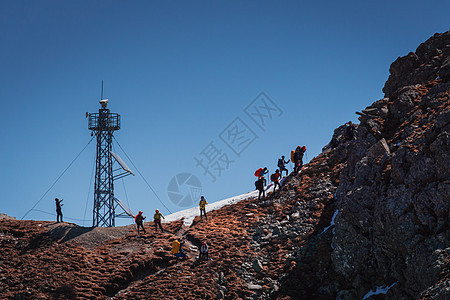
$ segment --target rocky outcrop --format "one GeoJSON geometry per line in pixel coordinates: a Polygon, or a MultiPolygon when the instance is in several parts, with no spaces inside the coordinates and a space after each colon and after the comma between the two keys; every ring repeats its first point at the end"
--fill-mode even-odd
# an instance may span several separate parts
{"type": "Polygon", "coordinates": [[[364,109],[361,115],[356,140],[348,144],[339,146],[336,150],[347,154],[346,165],[340,175],[340,182],[337,192],[337,205],[339,212],[336,219],[335,236],[333,242],[335,248],[332,254],[333,269],[348,281],[348,288],[337,292],[341,299],[359,299],[376,286],[389,286],[396,283],[386,295],[386,299],[412,299],[421,298],[446,299],[450,298],[449,279],[450,230],[449,225],[450,213],[450,83],[448,75],[450,52],[450,31],[443,34],[437,34],[417,48],[416,52],[395,60],[390,69],[391,74],[384,88],[387,97],[364,109]]]}

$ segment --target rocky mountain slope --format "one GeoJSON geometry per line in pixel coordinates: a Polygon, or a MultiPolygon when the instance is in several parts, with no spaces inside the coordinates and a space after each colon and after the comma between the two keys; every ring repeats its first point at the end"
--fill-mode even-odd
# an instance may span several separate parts
{"type": "Polygon", "coordinates": [[[368,299],[450,299],[450,196],[450,80],[450,32],[435,35],[407,56],[399,58],[391,65],[389,78],[384,87],[385,98],[377,101],[362,111],[354,140],[343,139],[344,125],[334,131],[334,144],[326,146],[321,154],[304,167],[300,174],[292,174],[286,179],[281,191],[262,200],[248,199],[208,213],[208,222],[202,222],[197,217],[189,228],[179,221],[164,224],[166,233],[155,233],[151,223],[146,223],[147,234],[138,237],[133,226],[113,228],[84,228],[68,223],[21,221],[6,218],[0,220],[0,299],[362,299],[383,289],[383,294],[373,295],[368,299]],[[185,239],[188,259],[177,262],[171,252],[171,240],[185,239]],[[202,240],[209,242],[211,261],[197,262],[198,248],[202,240]]]}

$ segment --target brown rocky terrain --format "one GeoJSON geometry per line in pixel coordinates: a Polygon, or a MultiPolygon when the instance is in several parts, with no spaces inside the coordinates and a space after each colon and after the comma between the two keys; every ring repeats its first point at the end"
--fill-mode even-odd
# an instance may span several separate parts
{"type": "Polygon", "coordinates": [[[0,299],[360,299],[378,287],[392,287],[383,294],[373,295],[368,299],[450,299],[450,145],[450,32],[435,35],[408,55],[397,59],[391,66],[389,78],[384,87],[385,98],[377,101],[362,111],[354,140],[343,139],[344,125],[335,130],[334,137],[339,143],[325,147],[323,152],[304,167],[300,174],[292,174],[286,179],[281,191],[262,200],[248,199],[208,213],[208,222],[203,222],[197,217],[189,228],[179,221],[164,224],[166,233],[155,233],[151,223],[146,223],[147,234],[138,237],[133,226],[110,228],[84,228],[73,224],[36,221],[20,221],[9,218],[0,218],[0,299]],[[171,240],[184,238],[188,259],[178,262],[170,252],[171,240]],[[209,242],[211,261],[197,262],[198,247],[203,239],[209,242]]]}

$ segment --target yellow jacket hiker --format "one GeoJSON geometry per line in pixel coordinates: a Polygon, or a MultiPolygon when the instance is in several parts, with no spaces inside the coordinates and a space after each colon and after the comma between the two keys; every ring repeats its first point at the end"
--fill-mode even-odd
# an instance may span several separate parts
{"type": "Polygon", "coordinates": [[[163,229],[161,223],[161,218],[165,219],[163,215],[160,213],[158,209],[155,210],[154,219],[155,226],[155,230],[156,232],[158,228],[158,224],[161,231],[162,233],[163,231],[163,229]]]}
{"type": "Polygon", "coordinates": [[[203,215],[204,215],[206,220],[207,220],[206,211],[205,206],[206,208],[206,204],[208,204],[205,198],[203,197],[205,196],[201,196],[201,199],[199,203],[200,211],[200,215],[202,220],[203,219],[203,215]]]}
{"type": "Polygon", "coordinates": [[[186,256],[182,247],[182,246],[184,243],[177,240],[174,240],[172,243],[172,248],[171,252],[177,257],[177,261],[179,257],[180,258],[182,259],[186,258],[186,256]]]}
{"type": "Polygon", "coordinates": [[[178,240],[174,240],[172,243],[172,248],[171,252],[174,254],[176,254],[180,252],[180,242],[178,240]]]}

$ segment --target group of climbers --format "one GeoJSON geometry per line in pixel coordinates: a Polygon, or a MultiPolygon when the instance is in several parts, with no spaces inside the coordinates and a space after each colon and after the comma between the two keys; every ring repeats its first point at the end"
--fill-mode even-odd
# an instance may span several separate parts
{"type": "MultiPolygon", "coordinates": [[[[161,219],[166,219],[158,209],[155,210],[154,219],[155,230],[157,233],[159,227],[162,233],[164,231],[161,224],[161,219]]],[[[141,227],[145,235],[145,229],[143,225],[143,220],[147,219],[143,216],[143,212],[139,210],[139,212],[135,217],[135,224],[136,222],[138,237],[140,233],[139,231],[141,227]]],[[[208,203],[204,197],[202,195],[199,203],[200,213],[201,220],[203,220],[203,215],[205,218],[205,220],[207,220],[206,209],[206,204],[209,204],[208,203]]]]}
{"type": "MultiPolygon", "coordinates": [[[[298,146],[296,149],[291,151],[291,159],[285,160],[285,156],[281,156],[278,160],[277,165],[278,169],[276,169],[275,173],[271,174],[270,179],[273,183],[275,192],[277,185],[279,190],[281,189],[280,179],[282,178],[282,172],[286,170],[286,177],[288,174],[288,170],[285,165],[291,161],[294,163],[294,173],[298,173],[301,169],[303,165],[303,157],[306,150],[306,146],[298,146]]],[[[264,175],[269,173],[267,167],[257,169],[255,172],[255,176],[259,178],[255,182],[255,188],[259,191],[258,200],[260,200],[261,196],[265,199],[265,190],[266,180],[264,175]]]]}
{"type": "Polygon", "coordinates": [[[294,163],[294,173],[297,173],[302,170],[301,169],[303,164],[303,158],[304,154],[306,151],[306,146],[301,146],[303,147],[298,146],[295,150],[291,151],[291,154],[292,160],[294,163]]]}
{"type": "MultiPolygon", "coordinates": [[[[172,241],[172,247],[171,252],[176,256],[177,260],[181,259],[182,260],[187,258],[183,245],[186,243],[182,240],[180,240],[176,239],[172,241]]],[[[209,260],[209,249],[208,245],[204,240],[201,244],[198,259],[198,261],[209,260]]]]}
{"type": "MultiPolygon", "coordinates": [[[[303,157],[306,150],[306,146],[299,146],[291,152],[291,159],[286,161],[285,156],[282,156],[277,162],[278,169],[270,176],[270,179],[273,183],[274,187],[273,191],[275,192],[278,185],[278,190],[281,189],[280,179],[282,178],[282,172],[286,170],[286,176],[289,174],[288,170],[285,165],[292,161],[294,164],[294,173],[298,173],[301,169],[303,165],[303,157]]],[[[265,198],[265,190],[266,182],[265,175],[270,172],[266,166],[255,171],[255,176],[259,178],[255,183],[256,188],[259,192],[258,199],[265,198]]],[[[185,259],[186,255],[183,248],[184,242],[177,239],[172,241],[172,247],[171,252],[175,255],[177,259],[185,259]]],[[[200,217],[203,222],[203,215],[207,222],[206,205],[208,203],[203,195],[199,201],[200,217]]],[[[208,246],[206,242],[201,243],[199,255],[199,261],[204,259],[209,260],[208,246]]],[[[135,220],[137,227],[138,237],[140,233],[139,231],[141,227],[145,234],[145,229],[143,225],[143,221],[145,218],[142,211],[139,211],[138,215],[136,215],[135,220]]],[[[161,218],[164,219],[164,216],[156,208],[154,216],[155,232],[159,227],[163,233],[163,230],[161,223],[161,218]]]]}
{"type": "MultiPolygon", "coordinates": [[[[135,216],[135,224],[136,222],[138,236],[140,236],[140,229],[141,227],[145,235],[146,232],[143,224],[143,220],[144,220],[147,218],[143,216],[143,212],[142,211],[138,211],[140,212],[135,216]]],[[[164,219],[166,218],[161,214],[157,208],[155,211],[154,218],[155,230],[157,233],[158,229],[158,225],[162,233],[164,231],[161,224],[161,218],[164,219]]]]}
{"type": "MultiPolygon", "coordinates": [[[[180,241],[176,239],[172,241],[172,247],[171,251],[177,259],[185,259],[186,255],[184,249],[183,250],[184,241],[180,241]]],[[[137,233],[140,237],[140,229],[142,229],[145,235],[145,228],[142,222],[147,218],[143,215],[143,211],[139,211],[139,212],[135,217],[135,221],[137,228],[137,233]]],[[[161,223],[161,219],[165,219],[161,212],[157,208],[155,211],[154,217],[155,231],[157,231],[159,226],[162,232],[164,232],[161,223]]],[[[208,246],[205,241],[201,243],[199,255],[198,260],[201,261],[205,259],[209,260],[208,246]]],[[[203,215],[205,218],[207,221],[206,208],[207,202],[204,196],[201,196],[200,203],[199,201],[200,216],[203,221],[203,215]]]]}

